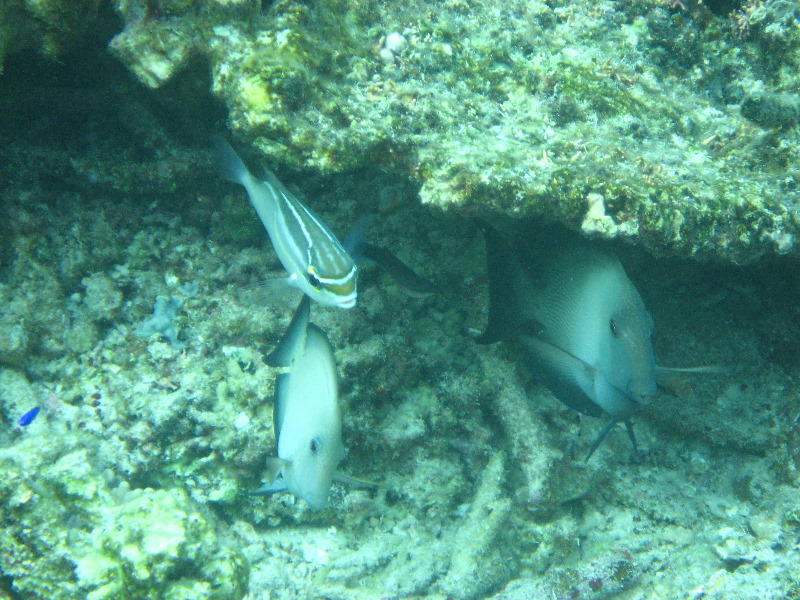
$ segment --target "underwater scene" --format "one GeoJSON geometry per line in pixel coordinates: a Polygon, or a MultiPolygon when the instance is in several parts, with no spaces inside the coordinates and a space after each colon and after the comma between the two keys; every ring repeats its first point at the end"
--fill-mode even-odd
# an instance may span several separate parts
{"type": "Polygon", "coordinates": [[[800,0],[2,0],[0,18],[0,600],[608,600],[795,600],[800,592],[800,0]]]}

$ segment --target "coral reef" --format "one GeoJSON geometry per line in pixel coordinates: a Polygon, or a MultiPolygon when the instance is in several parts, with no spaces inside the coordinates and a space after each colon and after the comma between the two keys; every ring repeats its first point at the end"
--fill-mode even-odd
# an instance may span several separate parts
{"type": "Polygon", "coordinates": [[[145,15],[151,3],[119,3],[127,27],[112,41],[111,49],[146,86],[162,86],[196,54],[208,59],[215,93],[226,103],[231,127],[259,151],[284,163],[330,172],[376,163],[413,175],[423,202],[463,214],[540,215],[599,236],[632,239],[658,253],[746,262],[768,253],[794,252],[798,233],[796,174],[798,101],[786,91],[796,89],[797,34],[792,12],[778,2],[750,3],[741,12],[712,14],[701,3],[688,10],[657,0],[630,5],[565,2],[461,2],[386,4],[372,0],[346,3],[330,0],[312,6],[286,0],[255,11],[250,4],[206,0],[189,12],[182,2],[160,2],[158,14],[145,15]],[[740,23],[739,35],[729,27],[728,18],[740,23]]]}
{"type": "MultiPolygon", "coordinates": [[[[109,461],[92,456],[99,446],[91,437],[70,429],[71,419],[79,419],[82,411],[51,398],[45,402],[49,418],[34,423],[18,435],[13,445],[0,448],[0,502],[5,507],[0,538],[0,569],[19,597],[64,599],[75,598],[203,598],[233,599],[243,597],[247,582],[247,569],[238,553],[220,543],[213,526],[197,505],[192,504],[183,488],[131,490],[129,483],[108,469],[109,461]]],[[[0,374],[7,411],[16,412],[20,405],[36,396],[26,378],[17,372],[5,370],[0,374]]]]}
{"type": "Polygon", "coordinates": [[[100,0],[9,0],[0,5],[0,74],[6,54],[32,49],[52,58],[57,58],[65,52],[81,42],[91,27],[97,15],[100,0]]]}
{"type": "Polygon", "coordinates": [[[453,551],[447,572],[438,584],[447,596],[467,600],[471,600],[485,596],[486,592],[507,581],[513,569],[507,558],[503,556],[505,545],[498,540],[511,508],[511,501],[502,494],[505,467],[502,455],[496,452],[490,459],[482,474],[474,497],[462,524],[448,542],[453,551]]]}
{"type": "MultiPolygon", "coordinates": [[[[434,221],[424,208],[405,205],[380,217],[369,231],[443,291],[427,299],[405,298],[370,266],[363,267],[359,306],[346,314],[314,307],[314,320],[327,332],[336,351],[344,410],[345,474],[378,482],[378,491],[335,485],[330,508],[317,513],[289,494],[252,498],[274,446],[271,398],[276,373],[262,361],[284,332],[297,300],[258,285],[282,272],[266,247],[239,247],[211,221],[199,231],[190,213],[146,210],[137,227],[117,226],[113,213],[122,205],[129,216],[143,210],[139,194],[115,199],[113,212],[95,204],[31,198],[14,185],[5,191],[15,243],[3,270],[4,314],[17,314],[29,340],[24,351],[6,351],[0,376],[0,503],[9,508],[0,547],[1,591],[21,597],[161,598],[254,597],[405,598],[514,598],[539,590],[548,597],[647,597],[654,588],[664,596],[701,588],[722,598],[728,590],[791,590],[792,537],[798,519],[790,500],[798,487],[793,346],[776,354],[775,330],[797,331],[789,299],[796,296],[795,280],[773,266],[713,273],[692,263],[655,263],[643,253],[622,249],[622,258],[656,322],[655,355],[663,365],[714,363],[739,367],[727,376],[677,375],[637,419],[643,462],[636,464],[621,427],[587,464],[581,461],[601,422],[578,417],[525,375],[513,346],[477,346],[459,332],[483,325],[486,307],[482,242],[449,215],[434,221]],[[181,332],[181,350],[156,336],[144,339],[135,330],[151,316],[153,297],[185,296],[174,322],[181,332]],[[28,427],[14,427],[21,414],[40,404],[42,412],[28,427]],[[106,245],[106,253],[96,257],[92,241],[106,245]]],[[[378,198],[381,185],[343,176],[320,188],[308,187],[308,201],[338,232],[354,218],[344,201],[369,184],[378,198]]]]}
{"type": "MultiPolygon", "coordinates": [[[[0,438],[0,598],[13,600],[229,598],[441,599],[588,598],[796,598],[800,593],[797,564],[800,472],[798,284],[796,256],[775,256],[746,267],[654,258],[653,253],[716,257],[742,262],[794,250],[796,147],[792,93],[799,36],[792,2],[745,2],[728,20],[701,2],[598,3],[446,0],[438,3],[239,1],[115,2],[126,24],[111,50],[156,91],[147,94],[130,83],[122,67],[90,52],[56,70],[9,54],[0,83],[0,175],[0,438]],[[714,366],[724,374],[671,374],[635,420],[641,455],[634,455],[622,427],[617,427],[588,463],[582,460],[603,423],[566,408],[535,380],[512,343],[478,347],[467,334],[486,323],[486,265],[480,236],[463,216],[500,212],[544,215],[590,233],[639,240],[640,246],[611,242],[653,317],[655,355],[660,366],[714,366]],[[333,485],[330,507],[318,512],[289,494],[253,497],[275,445],[271,397],[277,372],[262,360],[283,334],[298,297],[268,282],[283,274],[244,195],[217,181],[202,145],[206,128],[222,125],[205,97],[192,109],[190,81],[212,83],[240,137],[285,166],[281,178],[340,235],[364,213],[378,209],[367,238],[389,248],[441,291],[426,298],[407,297],[369,264],[360,269],[359,303],[351,312],[312,308],[335,349],[343,407],[344,473],[378,486],[333,485]],[[180,333],[180,342],[136,334],[159,298],[182,297],[182,305],[166,321],[180,333]],[[54,102],[29,82],[55,78],[69,100],[54,102]],[[80,85],[93,69],[107,76],[94,87],[80,85]],[[24,428],[18,420],[36,405],[40,414],[24,428]]],[[[542,221],[511,219],[507,224],[537,238],[542,221]]]]}

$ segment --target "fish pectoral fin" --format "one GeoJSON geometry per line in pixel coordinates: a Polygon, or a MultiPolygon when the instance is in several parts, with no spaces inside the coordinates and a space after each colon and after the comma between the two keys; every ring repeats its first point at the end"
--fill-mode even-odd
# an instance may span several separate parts
{"type": "Polygon", "coordinates": [[[277,479],[281,472],[289,463],[289,462],[279,458],[275,457],[267,459],[267,469],[265,474],[267,481],[273,482],[277,479]]]}
{"type": "Polygon", "coordinates": [[[250,494],[255,495],[265,495],[283,491],[287,489],[285,481],[279,477],[283,468],[289,464],[289,462],[276,457],[268,458],[266,465],[267,467],[265,477],[268,482],[250,494]]]}
{"type": "Polygon", "coordinates": [[[529,365],[534,373],[541,379],[543,384],[562,402],[571,408],[586,415],[598,417],[603,414],[603,410],[597,403],[594,396],[595,388],[596,369],[573,355],[535,336],[520,336],[520,340],[525,349],[529,365]]]}
{"type": "Polygon", "coordinates": [[[266,484],[265,484],[259,488],[249,493],[252,495],[267,495],[279,492],[287,491],[287,487],[285,483],[282,479],[279,479],[266,484]]]}
{"type": "Polygon", "coordinates": [[[380,487],[378,483],[367,480],[356,478],[339,472],[335,472],[333,478],[334,481],[356,488],[375,488],[380,487]]]}

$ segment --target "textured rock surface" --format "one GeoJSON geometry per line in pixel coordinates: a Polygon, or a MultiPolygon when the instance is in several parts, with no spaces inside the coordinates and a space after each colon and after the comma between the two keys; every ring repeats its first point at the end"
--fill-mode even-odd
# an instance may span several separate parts
{"type": "Polygon", "coordinates": [[[184,2],[161,2],[159,14],[149,14],[134,1],[119,6],[128,24],[111,43],[111,49],[146,86],[158,87],[180,70],[191,56],[204,55],[211,70],[214,92],[227,104],[231,128],[271,159],[328,172],[374,164],[408,173],[419,184],[422,202],[468,214],[540,215],[600,236],[630,238],[658,253],[708,257],[744,263],[768,252],[794,252],[800,214],[798,207],[796,127],[799,99],[782,91],[796,89],[799,36],[788,11],[754,2],[732,15],[715,15],[698,2],[688,11],[664,0],[633,3],[515,0],[511,2],[451,0],[439,3],[325,2],[274,2],[260,11],[251,3],[207,0],[188,10],[184,2]]]}
{"type": "MultiPolygon", "coordinates": [[[[682,3],[653,0],[638,3],[550,1],[403,3],[321,1],[313,4],[284,0],[265,5],[251,1],[118,0],[113,4],[125,27],[110,41],[110,50],[147,88],[159,88],[188,71],[188,78],[210,86],[228,109],[230,126],[247,142],[274,161],[326,172],[376,165],[413,179],[424,203],[465,214],[538,215],[599,236],[631,239],[659,254],[708,257],[743,263],[768,253],[795,253],[800,226],[797,126],[800,102],[796,95],[799,39],[790,2],[745,2],[737,11],[715,15],[702,2],[682,3]]],[[[31,48],[56,58],[95,28],[99,4],[95,1],[15,0],[0,7],[0,55],[31,48]]],[[[192,111],[192,97],[175,95],[169,100],[177,113],[192,111]]]]}
{"type": "MultiPolygon", "coordinates": [[[[333,486],[330,509],[316,513],[288,494],[253,498],[275,445],[271,399],[276,372],[262,361],[283,333],[297,300],[261,284],[283,273],[241,188],[218,182],[204,150],[206,129],[223,124],[203,95],[202,76],[220,63],[180,58],[156,91],[137,84],[105,50],[48,66],[10,55],[0,85],[0,212],[0,598],[116,600],[217,597],[445,600],[445,590],[457,598],[735,598],[797,597],[798,489],[800,478],[798,283],[796,257],[775,257],[744,268],[656,258],[634,245],[613,245],[657,324],[654,343],[658,363],[666,366],[722,365],[726,376],[672,376],[635,422],[642,457],[636,462],[623,428],[618,426],[588,463],[582,460],[604,421],[579,416],[538,384],[512,343],[478,347],[465,333],[486,323],[486,266],[480,234],[457,212],[438,213],[416,203],[418,183],[426,198],[448,180],[421,165],[448,164],[476,151],[460,142],[438,148],[419,144],[459,128],[495,153],[479,120],[501,101],[518,125],[521,113],[492,86],[518,73],[502,66],[508,56],[477,53],[465,21],[470,14],[486,14],[492,3],[442,2],[457,27],[446,40],[458,61],[434,62],[423,72],[432,93],[399,97],[398,105],[429,108],[442,97],[440,78],[455,70],[451,97],[464,101],[463,88],[478,90],[472,104],[441,111],[415,131],[411,113],[384,131],[384,139],[412,141],[369,148],[370,114],[360,124],[312,118],[326,94],[341,112],[366,110],[351,93],[363,76],[354,70],[351,88],[331,84],[311,93],[325,73],[288,82],[275,67],[267,83],[285,81],[292,107],[275,104],[277,118],[308,137],[280,138],[268,120],[248,127],[238,112],[239,133],[286,163],[328,170],[327,175],[276,168],[285,182],[340,235],[371,205],[384,207],[366,237],[390,249],[441,290],[431,298],[407,298],[376,267],[362,266],[358,307],[348,312],[314,307],[314,320],[331,338],[339,367],[347,455],[342,470],[379,483],[377,490],[333,486]],[[174,319],[179,345],[135,333],[152,315],[154,299],[182,294],[174,319]],[[481,87],[472,75],[494,65],[503,75],[481,87]],[[41,413],[24,428],[17,421],[36,405],[41,413]],[[331,170],[361,163],[373,168],[330,174],[331,170]]],[[[128,2],[126,37],[175,26],[197,23],[191,56],[207,57],[205,32],[253,40],[282,14],[291,43],[291,17],[335,33],[309,5],[280,3],[191,2],[128,2]]],[[[766,132],[766,151],[791,157],[791,70],[781,71],[793,33],[776,30],[777,16],[754,11],[748,41],[767,41],[775,53],[767,88],[738,101],[746,118],[733,140],[766,132]]],[[[352,27],[376,29],[363,59],[375,80],[371,105],[383,111],[394,92],[389,81],[445,35],[415,38],[413,29],[443,27],[433,16],[422,26],[416,5],[395,20],[353,19],[352,27]]],[[[688,50],[715,34],[727,39],[727,23],[690,1],[691,13],[655,5],[644,17],[649,31],[658,32],[676,88],[698,84],[711,67],[688,50]]],[[[536,6],[529,49],[575,29],[589,45],[610,35],[603,26],[587,34],[586,19],[593,14],[605,24],[627,16],[602,4],[589,13],[574,2],[536,6]]],[[[531,115],[559,115],[553,134],[597,126],[610,135],[615,108],[578,101],[541,112],[536,102],[554,102],[573,68],[567,63],[548,93],[536,88],[531,115]]],[[[614,203],[607,191],[583,190],[570,224],[613,228],[614,203]]],[[[606,90],[646,90],[646,68],[632,81],[604,76],[606,90]]],[[[582,156],[566,162],[548,146],[547,160],[579,172],[582,156]]],[[[511,53],[514,69],[550,54],[511,53]]],[[[618,153],[601,174],[606,180],[631,158],[618,153]]],[[[645,36],[629,46],[631,54],[659,44],[645,36]]],[[[336,69],[348,69],[361,51],[356,43],[336,69]]],[[[754,146],[729,147],[732,173],[740,156],[754,146]]],[[[491,210],[485,205],[458,201],[461,213],[491,210]]],[[[754,181],[769,171],[768,162],[753,162],[754,181]]],[[[520,223],[535,240],[540,222],[520,223]]],[[[710,140],[713,161],[727,155],[710,140]]],[[[742,61],[759,45],[744,41],[742,61]]],[[[689,184],[708,173],[687,171],[689,184]]],[[[640,141],[660,128],[642,129],[640,141]]],[[[601,60],[588,73],[605,71],[601,60]]]]}
{"type": "Polygon", "coordinates": [[[2,71],[4,58],[7,54],[31,50],[41,53],[56,60],[63,53],[71,49],[88,35],[97,15],[100,0],[5,0],[0,6],[0,74],[2,71]]]}

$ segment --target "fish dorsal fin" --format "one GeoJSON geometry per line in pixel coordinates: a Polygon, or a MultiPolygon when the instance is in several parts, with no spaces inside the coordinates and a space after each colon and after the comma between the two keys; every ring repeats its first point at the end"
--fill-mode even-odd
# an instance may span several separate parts
{"type": "Polygon", "coordinates": [[[518,292],[518,283],[522,275],[522,269],[511,248],[495,228],[483,221],[478,221],[477,224],[483,232],[486,248],[489,306],[488,322],[483,333],[475,337],[476,341],[481,344],[489,344],[515,336],[520,333],[518,328],[522,314],[518,292]]]}
{"type": "Polygon", "coordinates": [[[284,335],[275,350],[265,358],[265,362],[272,367],[289,367],[294,356],[304,347],[310,314],[310,297],[304,294],[284,335]]]}

